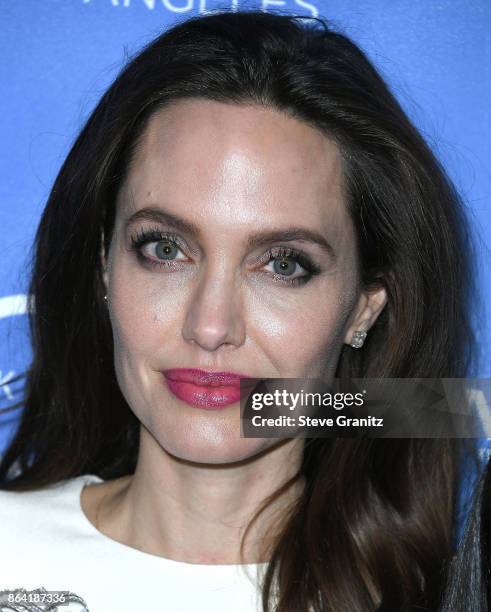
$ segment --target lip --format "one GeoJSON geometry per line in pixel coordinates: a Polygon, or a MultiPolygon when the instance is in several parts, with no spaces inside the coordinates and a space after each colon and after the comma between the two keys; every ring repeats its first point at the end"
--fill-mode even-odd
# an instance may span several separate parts
{"type": "Polygon", "coordinates": [[[219,409],[241,401],[241,391],[240,380],[254,378],[246,374],[223,371],[211,371],[195,368],[172,368],[162,372],[169,390],[178,398],[190,405],[206,409],[219,409]]]}

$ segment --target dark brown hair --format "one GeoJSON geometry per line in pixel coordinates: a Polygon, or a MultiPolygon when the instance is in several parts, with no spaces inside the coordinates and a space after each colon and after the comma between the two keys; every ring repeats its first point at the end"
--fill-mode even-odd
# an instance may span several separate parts
{"type": "MultiPolygon", "coordinates": [[[[39,224],[30,292],[35,308],[30,314],[33,360],[27,374],[24,408],[19,427],[0,464],[0,480],[4,489],[28,490],[89,472],[108,480],[134,472],[137,457],[139,422],[121,394],[114,372],[112,330],[105,305],[100,256],[100,234],[104,230],[106,252],[111,240],[116,197],[133,152],[150,116],[173,100],[195,97],[235,104],[260,104],[290,115],[315,127],[337,143],[343,159],[345,199],[356,230],[361,278],[366,289],[384,283],[389,302],[373,326],[362,349],[343,346],[336,377],[466,377],[474,355],[469,310],[473,280],[470,234],[462,200],[441,166],[364,53],[346,36],[323,20],[251,11],[212,14],[186,20],[158,37],[126,65],[87,120],[58,175],[39,224]]],[[[278,612],[354,612],[434,609],[440,586],[440,568],[452,549],[452,524],[457,478],[458,443],[450,440],[307,439],[299,476],[306,476],[305,491],[285,517],[283,533],[275,545],[263,590],[263,605],[268,611],[273,576],[278,576],[279,598],[278,612]]]]}
{"type": "Polygon", "coordinates": [[[491,465],[489,459],[482,461],[482,470],[472,499],[472,503],[462,537],[458,547],[458,553],[447,564],[447,578],[445,592],[439,612],[489,612],[491,601],[491,465]]]}

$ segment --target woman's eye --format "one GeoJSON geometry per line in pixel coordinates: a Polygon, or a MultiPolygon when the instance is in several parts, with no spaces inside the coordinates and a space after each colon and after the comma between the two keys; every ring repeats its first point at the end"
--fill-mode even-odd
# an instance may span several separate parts
{"type": "Polygon", "coordinates": [[[300,278],[304,276],[307,276],[306,271],[296,260],[290,257],[286,257],[275,257],[270,260],[267,265],[272,267],[271,271],[277,275],[289,278],[300,278]]]}
{"type": "Polygon", "coordinates": [[[161,261],[166,260],[186,259],[179,247],[171,240],[162,240],[160,241],[149,242],[142,246],[141,251],[147,256],[156,258],[161,261]],[[180,252],[184,257],[178,258],[177,256],[180,252]]]}
{"type": "MultiPolygon", "coordinates": [[[[181,239],[172,235],[163,235],[157,230],[143,231],[136,236],[131,237],[131,247],[141,264],[147,267],[158,268],[165,268],[169,271],[176,271],[183,268],[179,264],[190,261],[179,246],[181,239]]],[[[320,267],[305,255],[291,249],[281,248],[271,250],[266,253],[263,260],[263,267],[266,266],[274,282],[283,283],[292,286],[306,285],[313,276],[320,273],[320,267]]]]}

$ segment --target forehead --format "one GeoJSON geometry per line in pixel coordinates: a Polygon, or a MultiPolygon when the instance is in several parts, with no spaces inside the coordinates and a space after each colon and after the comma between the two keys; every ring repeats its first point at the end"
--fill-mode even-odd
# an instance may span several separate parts
{"type": "Polygon", "coordinates": [[[260,106],[230,104],[200,99],[188,99],[175,102],[151,117],[136,149],[122,193],[120,212],[132,212],[149,204],[159,204],[194,220],[210,221],[216,211],[223,223],[272,225],[302,222],[316,229],[346,229],[349,222],[342,192],[342,161],[337,145],[318,130],[282,112],[260,106]]]}

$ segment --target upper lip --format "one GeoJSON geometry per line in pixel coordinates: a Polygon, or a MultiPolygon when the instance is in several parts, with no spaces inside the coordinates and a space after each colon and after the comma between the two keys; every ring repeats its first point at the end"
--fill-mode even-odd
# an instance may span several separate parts
{"type": "Polygon", "coordinates": [[[209,371],[197,368],[173,368],[162,371],[166,377],[176,381],[189,382],[197,385],[220,386],[230,385],[231,386],[239,386],[240,380],[246,378],[252,378],[246,374],[224,371],[209,371]]]}

